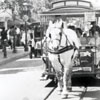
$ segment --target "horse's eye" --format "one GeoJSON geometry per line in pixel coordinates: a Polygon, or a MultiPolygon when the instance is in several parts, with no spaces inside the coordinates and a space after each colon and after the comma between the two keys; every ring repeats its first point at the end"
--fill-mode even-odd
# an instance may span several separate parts
{"type": "Polygon", "coordinates": [[[49,38],[51,38],[51,34],[49,34],[49,38]]]}

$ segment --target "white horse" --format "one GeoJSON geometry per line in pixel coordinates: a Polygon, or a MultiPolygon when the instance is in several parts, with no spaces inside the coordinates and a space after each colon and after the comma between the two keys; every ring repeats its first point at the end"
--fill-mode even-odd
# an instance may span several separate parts
{"type": "Polygon", "coordinates": [[[50,21],[49,26],[46,33],[48,44],[49,42],[48,49],[48,56],[56,72],[56,74],[58,81],[58,86],[57,88],[61,94],[62,98],[64,98],[68,96],[68,88],[71,88],[71,76],[73,60],[76,53],[75,52],[76,49],[79,49],[80,45],[76,32],[70,29],[67,29],[67,26],[66,28],[64,24],[62,21],[58,24],[54,24],[51,22],[50,21]],[[63,24],[63,28],[62,26],[63,24]]]}

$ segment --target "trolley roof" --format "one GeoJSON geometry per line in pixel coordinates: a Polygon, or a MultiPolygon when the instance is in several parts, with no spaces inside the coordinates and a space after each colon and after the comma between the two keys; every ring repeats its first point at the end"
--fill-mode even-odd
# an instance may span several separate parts
{"type": "Polygon", "coordinates": [[[84,16],[85,11],[86,12],[89,12],[94,11],[93,7],[91,3],[92,2],[81,0],[59,0],[61,1],[52,2],[52,8],[49,10],[41,13],[40,15],[48,16],[49,15],[59,15],[74,16],[74,17],[77,16],[84,16]]]}

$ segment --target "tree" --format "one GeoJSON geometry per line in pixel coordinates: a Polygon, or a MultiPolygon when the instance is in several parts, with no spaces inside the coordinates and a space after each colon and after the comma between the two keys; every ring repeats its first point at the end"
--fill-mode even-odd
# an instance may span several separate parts
{"type": "Polygon", "coordinates": [[[28,3],[28,10],[27,15],[28,13],[29,17],[33,17],[31,16],[33,12],[34,14],[39,15],[37,14],[43,11],[45,11],[51,8],[51,2],[54,0],[4,0],[4,2],[0,3],[0,7],[3,7],[12,9],[12,12],[15,12],[13,13],[21,18],[22,18],[22,17],[25,13],[25,11],[23,9],[23,3],[26,2],[28,3]]]}

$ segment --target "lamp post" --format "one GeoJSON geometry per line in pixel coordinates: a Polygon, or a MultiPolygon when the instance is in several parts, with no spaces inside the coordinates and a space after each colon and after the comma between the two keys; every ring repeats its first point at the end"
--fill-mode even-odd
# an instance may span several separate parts
{"type": "Polygon", "coordinates": [[[16,53],[17,52],[16,47],[16,37],[15,24],[15,5],[16,6],[14,1],[13,4],[14,6],[10,7],[12,8],[12,17],[14,24],[12,28],[13,36],[13,53],[16,53]]]}
{"type": "Polygon", "coordinates": [[[29,16],[25,15],[24,14],[23,19],[25,23],[25,51],[28,51],[27,38],[27,23],[28,17],[29,16]]]}
{"type": "Polygon", "coordinates": [[[26,13],[23,17],[23,19],[25,23],[25,51],[28,51],[27,38],[27,22],[29,18],[27,13],[28,9],[27,6],[28,6],[27,2],[24,2],[23,5],[23,9],[26,13]]]}

